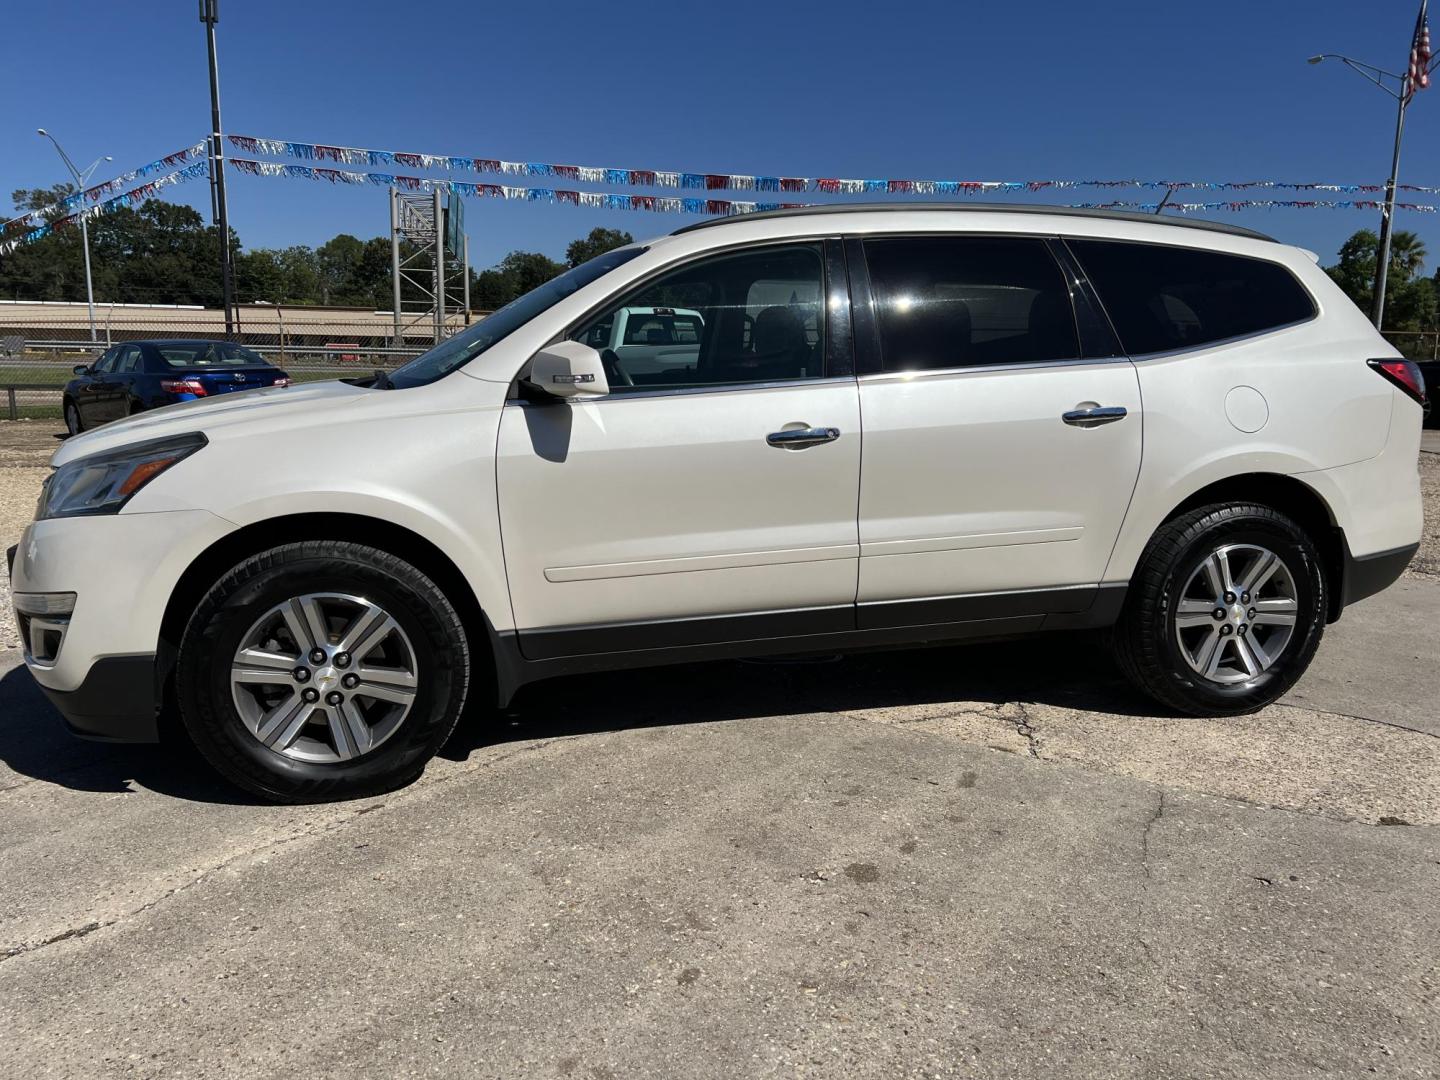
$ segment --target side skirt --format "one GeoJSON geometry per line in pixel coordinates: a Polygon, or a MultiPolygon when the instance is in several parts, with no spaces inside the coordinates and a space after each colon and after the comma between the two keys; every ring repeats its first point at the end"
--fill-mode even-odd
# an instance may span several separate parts
{"type": "Polygon", "coordinates": [[[1101,628],[1113,625],[1122,609],[1128,584],[1118,583],[773,612],[515,632],[490,630],[496,665],[498,705],[505,706],[522,686],[550,678],[576,674],[758,656],[820,654],[939,645],[1014,637],[1038,632],[1101,628]]]}

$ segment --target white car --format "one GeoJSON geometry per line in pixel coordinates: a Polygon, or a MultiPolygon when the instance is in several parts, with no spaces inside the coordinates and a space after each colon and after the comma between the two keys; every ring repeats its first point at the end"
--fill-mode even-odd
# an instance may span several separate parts
{"type": "Polygon", "coordinates": [[[614,312],[613,316],[590,327],[585,342],[600,353],[608,381],[618,385],[659,384],[693,372],[698,362],[703,331],[703,316],[699,311],[662,306],[651,306],[642,308],[627,307],[614,312]]]}
{"type": "Polygon", "coordinates": [[[567,673],[744,655],[825,652],[1110,626],[1122,669],[1168,710],[1216,716],[1251,712],[1280,697],[1306,670],[1328,621],[1400,575],[1421,537],[1418,456],[1424,396],[1414,365],[1400,358],[1305,252],[1243,229],[1146,216],[1035,209],[847,206],[712,221],[603,255],[534,291],[371,386],[332,381],[182,404],[122,421],[64,442],[10,570],[30,671],[77,733],[109,739],[155,739],[160,716],[177,715],[206,757],[230,779],[268,798],[300,800],[371,793],[412,779],[447,738],[467,701],[493,707],[530,681],[567,673]],[[613,383],[588,337],[618,310],[683,304],[703,321],[695,365],[643,386],[613,383]]]}

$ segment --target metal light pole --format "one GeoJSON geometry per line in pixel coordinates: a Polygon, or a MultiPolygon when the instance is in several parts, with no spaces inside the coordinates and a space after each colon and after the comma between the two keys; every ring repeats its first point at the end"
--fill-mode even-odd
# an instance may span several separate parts
{"type": "Polygon", "coordinates": [[[83,196],[88,180],[100,163],[112,161],[113,157],[107,156],[98,159],[82,172],[75,165],[55,138],[43,127],[36,131],[41,136],[50,139],[76,183],[77,191],[81,198],[80,218],[85,274],[90,341],[97,342],[97,336],[95,322],[93,289],[89,246],[88,241],[88,216],[83,196]]]}
{"type": "Polygon", "coordinates": [[[226,339],[234,339],[234,309],[233,282],[225,180],[215,26],[218,21],[218,0],[199,0],[199,19],[206,25],[212,121],[210,164],[214,220],[219,233],[222,297],[225,313],[226,339]]]}
{"type": "Polygon", "coordinates": [[[1323,54],[1308,58],[1308,64],[1318,64],[1328,59],[1338,60],[1357,72],[1397,101],[1397,114],[1391,171],[1385,185],[1385,195],[1377,254],[1372,311],[1372,320],[1378,329],[1382,328],[1390,255],[1393,217],[1405,115],[1412,95],[1410,76],[1387,71],[1340,54],[1323,54]],[[1398,83],[1398,90],[1389,85],[1387,79],[1398,83]]]}

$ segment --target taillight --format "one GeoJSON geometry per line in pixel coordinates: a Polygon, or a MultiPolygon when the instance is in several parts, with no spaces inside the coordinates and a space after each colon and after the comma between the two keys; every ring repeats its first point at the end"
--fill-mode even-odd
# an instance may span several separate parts
{"type": "Polygon", "coordinates": [[[161,390],[168,393],[184,394],[188,393],[197,397],[207,396],[207,391],[199,379],[178,379],[174,380],[161,380],[161,390]]]}
{"type": "Polygon", "coordinates": [[[1424,406],[1428,406],[1424,378],[1419,368],[1413,361],[1399,358],[1373,359],[1366,362],[1375,370],[1417,402],[1424,406]]]}

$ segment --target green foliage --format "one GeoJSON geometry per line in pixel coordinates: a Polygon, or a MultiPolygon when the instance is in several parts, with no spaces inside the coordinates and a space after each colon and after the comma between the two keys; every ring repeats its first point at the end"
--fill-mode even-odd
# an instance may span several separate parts
{"type": "MultiPolygon", "coordinates": [[[[11,199],[17,212],[22,213],[43,209],[53,206],[78,191],[74,185],[67,182],[54,185],[50,188],[18,189],[12,191],[11,199]]],[[[50,217],[64,215],[58,211],[50,217]]]]}
{"type": "MultiPolygon", "coordinates": [[[[199,213],[188,207],[152,200],[137,208],[124,208],[89,220],[92,272],[96,297],[138,303],[219,304],[218,231],[206,225],[199,213]]],[[[0,260],[0,298],[75,301],[85,299],[82,233],[78,227],[66,227],[37,242],[18,247],[0,260]]]]}
{"type": "MultiPolygon", "coordinates": [[[[121,209],[89,220],[94,288],[97,300],[133,303],[169,303],[220,306],[218,232],[191,208],[153,200],[132,209],[121,209]]],[[[363,240],[342,233],[314,249],[304,245],[244,250],[232,230],[236,301],[241,304],[331,305],[387,310],[393,306],[390,241],[386,236],[363,240]]],[[[69,226],[35,242],[19,247],[0,260],[0,299],[81,301],[85,296],[81,230],[69,226]]],[[[478,310],[493,310],[566,270],[566,265],[537,252],[512,251],[495,267],[471,276],[471,305],[478,310]]],[[[567,261],[572,266],[633,240],[627,232],[598,228],[567,247],[567,261]]],[[[50,189],[18,189],[11,194],[18,213],[50,206],[72,193],[73,187],[58,185],[50,189]]],[[[402,282],[408,300],[416,287],[402,282]]]]}
{"type": "MultiPolygon", "coordinates": [[[[1414,232],[1399,230],[1391,235],[1391,254],[1387,276],[1385,326],[1387,330],[1434,330],[1437,325],[1437,281],[1419,276],[1428,255],[1423,242],[1414,232]]],[[[1378,236],[1372,230],[1362,229],[1353,234],[1341,247],[1336,264],[1325,268],[1327,273],[1362,311],[1369,312],[1372,306],[1375,271],[1379,244],[1378,236]]]]}
{"type": "Polygon", "coordinates": [[[566,259],[569,267],[575,267],[610,250],[633,243],[633,236],[625,231],[596,227],[585,237],[571,242],[566,249],[566,259]]]}

